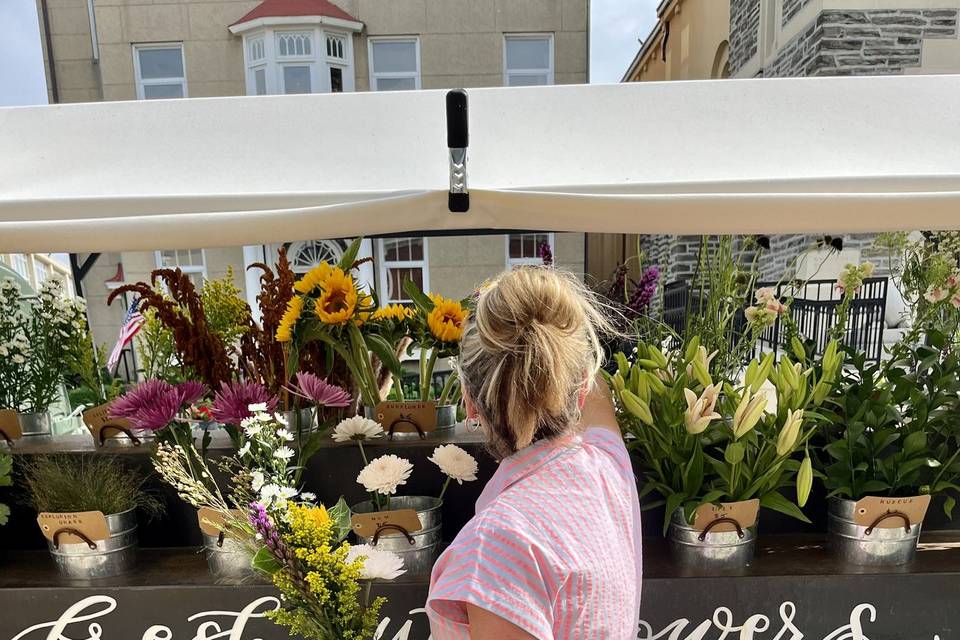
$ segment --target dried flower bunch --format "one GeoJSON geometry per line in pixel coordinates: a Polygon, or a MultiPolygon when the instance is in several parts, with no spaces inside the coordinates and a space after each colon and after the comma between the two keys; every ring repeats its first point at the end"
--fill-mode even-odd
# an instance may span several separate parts
{"type": "Polygon", "coordinates": [[[152,309],[160,321],[173,332],[173,338],[181,364],[189,369],[211,389],[218,389],[222,383],[232,380],[238,372],[222,337],[215,332],[208,321],[203,301],[189,276],[178,269],[159,269],[151,272],[151,283],[141,282],[123,286],[113,291],[108,298],[108,304],[124,293],[133,293],[141,298],[141,310],[152,309]],[[157,284],[162,283],[169,295],[165,295],[157,284]]]}

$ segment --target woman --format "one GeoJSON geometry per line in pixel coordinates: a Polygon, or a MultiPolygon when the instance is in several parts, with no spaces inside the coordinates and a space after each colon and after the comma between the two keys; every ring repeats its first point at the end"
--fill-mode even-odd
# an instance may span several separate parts
{"type": "Polygon", "coordinates": [[[640,518],[636,484],[605,383],[594,384],[603,358],[597,332],[607,324],[578,280],[550,268],[524,267],[503,274],[483,289],[462,338],[460,369],[468,420],[482,428],[500,465],[477,502],[476,514],[434,566],[427,608],[434,640],[625,640],[637,637],[641,570],[640,518]]]}

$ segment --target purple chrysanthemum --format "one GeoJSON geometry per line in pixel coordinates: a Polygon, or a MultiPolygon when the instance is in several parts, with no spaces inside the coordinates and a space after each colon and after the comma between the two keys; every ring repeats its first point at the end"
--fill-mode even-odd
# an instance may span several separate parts
{"type": "Polygon", "coordinates": [[[187,381],[176,385],[177,392],[180,394],[181,404],[184,408],[193,404],[205,395],[206,391],[205,385],[196,381],[187,381]]]}
{"type": "Polygon", "coordinates": [[[131,421],[134,427],[154,431],[159,430],[169,425],[175,418],[183,405],[182,401],[183,395],[179,389],[163,381],[152,379],[143,382],[122,396],[111,403],[109,414],[110,418],[125,418],[131,421]]]}
{"type": "Polygon", "coordinates": [[[212,405],[212,413],[215,419],[228,425],[239,425],[245,419],[254,415],[249,409],[250,404],[265,404],[268,413],[273,413],[276,409],[278,402],[276,396],[271,395],[263,385],[255,382],[244,381],[228,383],[222,381],[220,389],[215,395],[212,405]]]}
{"type": "Polygon", "coordinates": [[[298,372],[296,375],[297,385],[291,390],[297,395],[308,400],[318,407],[324,407],[341,408],[349,406],[352,400],[351,394],[340,387],[329,383],[315,375],[307,372],[298,372]]]}

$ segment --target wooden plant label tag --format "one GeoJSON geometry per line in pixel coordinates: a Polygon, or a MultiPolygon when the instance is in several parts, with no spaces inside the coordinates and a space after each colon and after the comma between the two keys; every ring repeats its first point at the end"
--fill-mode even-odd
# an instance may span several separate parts
{"type": "MultiPolygon", "coordinates": [[[[103,513],[99,511],[83,512],[55,513],[45,512],[39,514],[37,520],[43,534],[48,540],[53,541],[57,532],[66,529],[71,529],[81,532],[94,542],[105,540],[110,536],[106,518],[103,513]]],[[[83,539],[78,536],[64,532],[59,535],[59,544],[66,544],[85,543],[83,539]]]]}
{"type": "Polygon", "coordinates": [[[373,419],[381,424],[385,432],[390,432],[392,427],[393,432],[406,433],[417,433],[417,424],[424,433],[431,432],[436,429],[436,401],[406,401],[402,402],[386,401],[380,403],[375,407],[373,419]]]}
{"type": "MultiPolygon", "coordinates": [[[[758,498],[734,503],[706,504],[697,508],[693,524],[693,528],[699,531],[704,531],[711,522],[723,518],[734,520],[744,529],[754,526],[757,521],[760,504],[758,498]]],[[[736,532],[736,526],[731,522],[722,522],[710,527],[710,532],[736,532]]]]}
{"type": "Polygon", "coordinates": [[[854,520],[859,526],[881,528],[902,528],[907,524],[900,515],[892,515],[881,520],[879,519],[888,514],[902,514],[908,518],[910,527],[923,521],[931,499],[930,495],[908,497],[879,497],[871,496],[860,499],[855,505],[854,520]]]}
{"type": "MultiPolygon", "coordinates": [[[[16,440],[22,437],[22,431],[17,414],[15,410],[6,410],[0,410],[0,430],[11,440],[16,440]]],[[[4,440],[1,435],[0,440],[4,440]]]]}
{"type": "MultiPolygon", "coordinates": [[[[225,517],[223,513],[214,509],[207,507],[201,507],[198,511],[198,521],[199,527],[204,534],[212,536],[219,536],[222,530],[226,537],[236,538],[237,536],[225,524],[225,517]]],[[[244,516],[243,511],[237,510],[230,511],[241,518],[244,516]]]]}
{"type": "MultiPolygon", "coordinates": [[[[368,513],[354,513],[351,517],[352,530],[358,535],[365,537],[373,537],[380,526],[391,525],[402,528],[408,533],[412,533],[422,529],[422,525],[416,511],[412,509],[397,510],[368,513]]],[[[387,528],[382,530],[381,536],[391,536],[402,535],[402,532],[394,528],[387,528]]]]}
{"type": "Polygon", "coordinates": [[[129,420],[122,418],[109,418],[110,401],[89,409],[83,412],[82,417],[83,421],[90,431],[96,442],[100,442],[101,432],[105,430],[104,437],[129,437],[122,431],[113,427],[122,427],[126,429],[131,429],[131,424],[129,420]]]}

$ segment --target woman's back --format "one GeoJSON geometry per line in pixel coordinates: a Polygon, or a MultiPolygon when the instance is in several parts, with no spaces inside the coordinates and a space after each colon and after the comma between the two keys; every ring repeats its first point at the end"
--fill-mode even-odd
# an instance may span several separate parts
{"type": "Polygon", "coordinates": [[[509,621],[536,638],[618,640],[636,637],[640,598],[641,559],[639,509],[633,476],[625,446],[615,433],[595,427],[581,436],[539,442],[504,460],[477,502],[477,514],[443,555],[434,570],[428,610],[438,638],[470,638],[464,603],[477,605],[509,621]]]}

